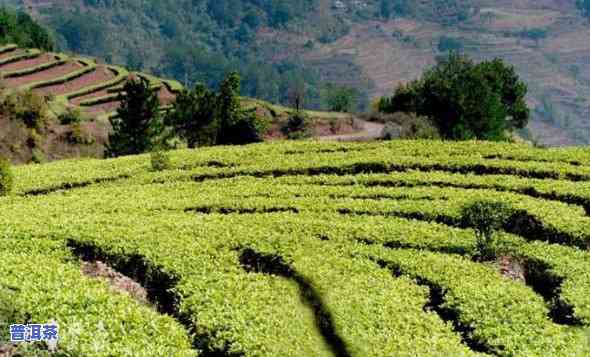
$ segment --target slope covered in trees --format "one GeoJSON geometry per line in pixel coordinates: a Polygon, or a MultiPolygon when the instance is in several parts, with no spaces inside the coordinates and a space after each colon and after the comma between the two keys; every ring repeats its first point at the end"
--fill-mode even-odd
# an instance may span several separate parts
{"type": "Polygon", "coordinates": [[[590,78],[590,46],[587,39],[590,34],[587,16],[588,0],[524,0],[520,1],[460,0],[415,1],[401,0],[320,0],[298,1],[275,0],[117,1],[93,0],[5,0],[4,3],[31,8],[30,12],[54,30],[60,47],[104,58],[110,61],[192,84],[202,80],[213,86],[218,85],[225,73],[238,68],[243,78],[242,94],[285,104],[292,102],[289,88],[304,88],[306,107],[328,109],[331,95],[329,88],[356,88],[359,94],[358,108],[365,108],[373,97],[389,95],[399,83],[413,80],[449,50],[461,50],[479,61],[499,57],[514,65],[529,87],[527,102],[533,112],[529,132],[542,142],[553,145],[590,142],[590,78]]]}

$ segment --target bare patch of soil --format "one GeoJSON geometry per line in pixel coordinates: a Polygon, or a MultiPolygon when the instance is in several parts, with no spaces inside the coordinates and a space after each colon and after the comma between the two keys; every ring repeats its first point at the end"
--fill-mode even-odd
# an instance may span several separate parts
{"type": "Polygon", "coordinates": [[[365,141],[376,140],[382,138],[382,134],[384,125],[379,123],[370,122],[357,119],[355,119],[355,124],[353,124],[351,132],[343,134],[320,136],[319,137],[320,140],[331,141],[365,141]]]}
{"type": "Polygon", "coordinates": [[[14,345],[10,344],[4,344],[0,343],[0,357],[12,357],[16,349],[16,348],[14,345]]]}
{"type": "Polygon", "coordinates": [[[114,73],[104,66],[99,66],[93,71],[85,74],[80,77],[62,84],[55,85],[41,88],[36,90],[36,92],[46,95],[50,94],[55,95],[59,95],[76,91],[86,87],[94,85],[111,80],[115,77],[114,73]]]}
{"type": "Polygon", "coordinates": [[[100,278],[105,279],[114,290],[128,293],[131,297],[144,304],[149,304],[148,295],[146,289],[142,287],[139,283],[113,269],[112,267],[100,261],[92,261],[88,262],[83,262],[82,267],[82,272],[83,274],[92,278],[100,278]]]}
{"type": "Polygon", "coordinates": [[[499,270],[501,275],[511,280],[523,283],[526,283],[525,274],[525,269],[521,262],[516,258],[509,256],[503,256],[498,259],[499,270]]]}
{"type": "Polygon", "coordinates": [[[19,61],[7,64],[1,67],[2,71],[10,71],[19,70],[40,65],[46,63],[54,61],[54,56],[46,53],[35,58],[24,60],[19,61]]]}
{"type": "Polygon", "coordinates": [[[48,80],[63,76],[72,72],[79,70],[82,66],[77,62],[71,62],[62,65],[21,77],[11,78],[5,80],[7,86],[11,87],[15,87],[34,82],[48,80]]]}

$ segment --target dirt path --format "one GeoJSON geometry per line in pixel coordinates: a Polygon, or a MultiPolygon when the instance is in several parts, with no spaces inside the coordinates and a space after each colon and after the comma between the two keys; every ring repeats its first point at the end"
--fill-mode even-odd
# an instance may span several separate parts
{"type": "Polygon", "coordinates": [[[362,128],[362,130],[354,133],[341,135],[334,135],[324,136],[318,137],[319,140],[326,141],[367,141],[379,139],[382,137],[382,132],[384,125],[379,123],[370,122],[358,119],[355,119],[362,128]]]}

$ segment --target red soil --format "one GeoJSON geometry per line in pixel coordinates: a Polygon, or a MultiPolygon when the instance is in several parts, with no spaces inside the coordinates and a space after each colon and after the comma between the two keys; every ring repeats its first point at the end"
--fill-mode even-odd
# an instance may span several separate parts
{"type": "Polygon", "coordinates": [[[78,70],[83,66],[77,62],[71,62],[49,69],[35,73],[26,76],[15,78],[10,78],[5,80],[7,86],[11,87],[15,87],[34,82],[52,79],[63,76],[74,71],[78,70]]]}
{"type": "Polygon", "coordinates": [[[46,63],[53,62],[55,59],[55,57],[46,53],[32,59],[23,60],[16,62],[11,63],[1,66],[0,65],[0,70],[5,71],[11,71],[23,69],[37,66],[46,63]]]}
{"type": "Polygon", "coordinates": [[[24,51],[20,49],[16,49],[11,51],[10,51],[0,54],[0,60],[3,59],[10,57],[11,57],[18,54],[23,52],[24,51]]]}
{"type": "Polygon", "coordinates": [[[158,94],[159,99],[161,104],[164,105],[172,104],[175,98],[175,95],[171,92],[169,91],[167,87],[163,85],[160,90],[158,94]]]}
{"type": "Polygon", "coordinates": [[[75,105],[79,105],[81,102],[89,99],[101,97],[106,96],[110,94],[114,94],[115,93],[110,93],[109,94],[108,89],[103,89],[103,90],[92,92],[83,96],[78,97],[71,100],[70,102],[75,105]]]}
{"type": "MultiPolygon", "coordinates": [[[[48,94],[59,95],[72,92],[113,79],[116,75],[105,66],[98,66],[96,70],[86,74],[80,77],[62,84],[45,87],[35,90],[38,94],[46,95],[48,94]]],[[[74,104],[78,105],[79,101],[74,104]]]]}
{"type": "Polygon", "coordinates": [[[101,113],[99,112],[109,113],[114,111],[118,109],[120,105],[120,102],[116,101],[114,102],[110,102],[96,105],[88,107],[84,107],[85,111],[89,113],[101,113]]]}

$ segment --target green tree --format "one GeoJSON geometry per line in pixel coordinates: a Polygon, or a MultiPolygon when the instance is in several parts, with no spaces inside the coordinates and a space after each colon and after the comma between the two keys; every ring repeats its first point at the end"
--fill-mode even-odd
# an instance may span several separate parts
{"type": "Polygon", "coordinates": [[[324,102],[328,109],[332,111],[343,112],[354,112],[357,108],[357,104],[358,94],[356,90],[352,88],[333,86],[335,85],[327,85],[323,91],[324,102]]]}
{"type": "Polygon", "coordinates": [[[523,128],[527,125],[530,113],[525,101],[527,87],[519,78],[512,66],[508,66],[502,60],[497,59],[476,64],[466,56],[453,53],[434,67],[426,71],[422,78],[397,88],[393,96],[382,100],[379,106],[380,111],[392,113],[399,111],[416,113],[417,115],[429,117],[436,125],[445,138],[460,140],[471,139],[504,140],[506,131],[523,128]]]}
{"type": "Polygon", "coordinates": [[[0,8],[0,44],[14,43],[21,47],[37,48],[50,51],[54,49],[54,41],[46,30],[32,19],[29,15],[23,12],[17,12],[4,8],[0,8]]]}
{"type": "Polygon", "coordinates": [[[193,90],[184,90],[177,96],[174,107],[166,117],[165,123],[173,127],[178,135],[186,140],[189,148],[212,145],[216,144],[219,127],[215,93],[209,89],[203,84],[197,84],[193,90]]]}
{"type": "Polygon", "coordinates": [[[114,131],[109,137],[109,153],[114,156],[129,155],[137,154],[146,152],[155,147],[158,143],[163,132],[163,126],[160,119],[159,109],[160,105],[156,90],[150,88],[148,80],[143,79],[130,79],[125,84],[123,90],[124,95],[121,96],[121,107],[117,110],[118,116],[110,120],[114,131]]]}
{"type": "Polygon", "coordinates": [[[218,144],[232,144],[231,139],[229,136],[232,126],[236,125],[241,119],[242,113],[239,96],[240,90],[240,75],[236,72],[232,72],[222,81],[217,99],[217,110],[219,122],[218,144]]]}
{"type": "Polygon", "coordinates": [[[474,228],[476,235],[476,240],[475,253],[477,259],[484,260],[492,260],[496,258],[498,250],[498,243],[494,235],[499,230],[504,226],[509,219],[511,214],[511,208],[502,202],[485,202],[479,201],[466,206],[462,210],[462,221],[463,225],[474,228]]]}
{"type": "Polygon", "coordinates": [[[240,75],[236,72],[232,72],[223,80],[219,92],[216,94],[203,85],[197,85],[193,91],[184,91],[177,97],[173,110],[166,116],[165,123],[173,127],[178,135],[186,139],[189,147],[213,145],[245,144],[264,140],[262,134],[266,131],[267,123],[263,120],[257,117],[255,111],[242,109],[239,96],[240,86],[240,75]]]}

